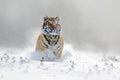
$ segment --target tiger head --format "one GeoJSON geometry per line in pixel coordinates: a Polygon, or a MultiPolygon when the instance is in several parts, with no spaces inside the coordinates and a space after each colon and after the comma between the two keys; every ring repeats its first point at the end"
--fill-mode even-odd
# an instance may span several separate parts
{"type": "Polygon", "coordinates": [[[42,28],[43,34],[50,35],[60,35],[61,27],[59,23],[59,17],[44,17],[43,27],[42,28]]]}

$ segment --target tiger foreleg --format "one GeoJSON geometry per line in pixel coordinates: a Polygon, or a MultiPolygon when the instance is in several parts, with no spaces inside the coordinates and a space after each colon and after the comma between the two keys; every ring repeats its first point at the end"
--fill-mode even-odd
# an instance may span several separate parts
{"type": "Polygon", "coordinates": [[[60,44],[61,46],[57,53],[56,57],[59,58],[61,58],[63,50],[64,42],[63,37],[61,37],[60,44]]]}
{"type": "Polygon", "coordinates": [[[64,50],[62,49],[59,51],[58,52],[56,58],[59,58],[57,59],[61,58],[62,54],[62,50],[64,50]]]}

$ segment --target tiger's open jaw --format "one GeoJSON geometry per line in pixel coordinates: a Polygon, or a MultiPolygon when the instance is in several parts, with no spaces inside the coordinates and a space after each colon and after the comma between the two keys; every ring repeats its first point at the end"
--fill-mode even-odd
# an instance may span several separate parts
{"type": "Polygon", "coordinates": [[[42,30],[43,34],[47,35],[51,35],[55,36],[56,35],[60,35],[60,32],[56,29],[49,30],[48,28],[48,30],[44,29],[43,28],[43,32],[42,30]]]}
{"type": "Polygon", "coordinates": [[[61,30],[60,26],[56,28],[52,28],[51,26],[45,25],[42,30],[42,33],[48,35],[60,35],[60,28],[61,30]]]}

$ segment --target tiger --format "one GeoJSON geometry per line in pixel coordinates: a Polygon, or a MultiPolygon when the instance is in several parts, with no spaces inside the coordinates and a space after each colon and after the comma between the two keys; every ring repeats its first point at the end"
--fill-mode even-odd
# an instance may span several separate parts
{"type": "Polygon", "coordinates": [[[61,58],[63,50],[64,42],[64,40],[62,36],[61,35],[61,25],[59,23],[59,17],[50,17],[46,16],[48,17],[44,17],[42,28],[42,31],[39,36],[37,40],[37,42],[36,49],[40,51],[44,51],[48,49],[51,50],[55,57],[56,58],[58,59],[61,58]]]}

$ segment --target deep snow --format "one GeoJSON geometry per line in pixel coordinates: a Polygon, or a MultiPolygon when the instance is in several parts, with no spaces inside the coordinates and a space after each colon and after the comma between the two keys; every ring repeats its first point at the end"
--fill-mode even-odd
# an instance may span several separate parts
{"type": "Polygon", "coordinates": [[[62,58],[57,60],[51,61],[45,61],[35,60],[31,59],[31,56],[34,50],[30,51],[23,51],[15,49],[14,50],[10,49],[0,49],[0,80],[67,80],[65,79],[72,80],[120,80],[120,75],[119,77],[120,71],[120,57],[114,56],[107,56],[101,53],[99,53],[96,55],[95,53],[79,51],[75,50],[72,46],[72,45],[65,44],[65,45],[62,58]],[[24,53],[20,55],[19,53],[24,53]]]}

